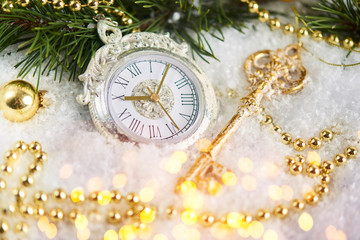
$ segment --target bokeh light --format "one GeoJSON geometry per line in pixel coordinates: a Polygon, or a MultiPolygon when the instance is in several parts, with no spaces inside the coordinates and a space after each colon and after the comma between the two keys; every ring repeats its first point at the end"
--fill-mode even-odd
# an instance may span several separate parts
{"type": "Polygon", "coordinates": [[[87,187],[88,191],[90,191],[91,192],[100,190],[102,187],[102,179],[98,177],[93,177],[88,180],[87,187]]]}
{"type": "Polygon", "coordinates": [[[269,185],[268,191],[269,197],[273,200],[281,200],[282,196],[282,190],[279,186],[275,185],[271,185],[270,187],[269,185]]]}
{"type": "Polygon", "coordinates": [[[254,167],[253,168],[253,164],[251,160],[252,159],[246,158],[240,158],[238,162],[238,166],[240,170],[241,171],[245,173],[248,173],[252,172],[254,167]]]}
{"type": "Polygon", "coordinates": [[[311,230],[313,226],[313,219],[311,215],[305,212],[304,212],[299,216],[298,221],[299,226],[302,230],[307,231],[311,230]]]}
{"type": "Polygon", "coordinates": [[[116,188],[120,188],[124,187],[127,181],[127,178],[125,174],[120,173],[120,174],[115,175],[113,179],[113,186],[116,188]]]}
{"type": "Polygon", "coordinates": [[[257,182],[256,178],[250,175],[247,175],[241,178],[241,184],[243,188],[247,191],[253,191],[255,190],[257,186],[257,182]]]}
{"type": "Polygon", "coordinates": [[[320,166],[321,160],[321,158],[319,154],[315,151],[309,151],[307,155],[307,158],[308,162],[317,166],[320,166]]]}
{"type": "Polygon", "coordinates": [[[278,235],[274,230],[270,229],[269,229],[267,230],[266,230],[265,234],[264,232],[263,240],[278,240],[278,235]]]}
{"type": "Polygon", "coordinates": [[[65,179],[66,179],[70,178],[73,172],[73,168],[71,164],[66,164],[60,168],[59,172],[60,178],[65,179]]]}

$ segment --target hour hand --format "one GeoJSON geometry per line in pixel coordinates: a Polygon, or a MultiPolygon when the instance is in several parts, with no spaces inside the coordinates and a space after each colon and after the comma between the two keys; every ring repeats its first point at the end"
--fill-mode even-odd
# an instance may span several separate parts
{"type": "Polygon", "coordinates": [[[125,96],[124,99],[126,101],[132,101],[147,100],[151,100],[150,96],[125,96]]]}

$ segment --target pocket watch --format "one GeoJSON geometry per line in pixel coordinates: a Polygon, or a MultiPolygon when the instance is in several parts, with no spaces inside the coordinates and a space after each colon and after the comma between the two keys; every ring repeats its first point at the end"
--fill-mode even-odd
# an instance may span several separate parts
{"type": "Polygon", "coordinates": [[[175,143],[189,145],[195,142],[208,128],[215,119],[217,112],[217,103],[213,88],[204,73],[187,54],[188,49],[186,43],[178,44],[167,35],[144,32],[131,33],[123,37],[120,29],[116,27],[116,23],[103,19],[97,22],[98,34],[105,45],[98,49],[92,58],[85,72],[79,78],[84,84],[84,93],[78,96],[77,100],[82,104],[88,105],[92,119],[99,132],[105,136],[118,138],[122,141],[129,141],[160,144],[175,143]]]}

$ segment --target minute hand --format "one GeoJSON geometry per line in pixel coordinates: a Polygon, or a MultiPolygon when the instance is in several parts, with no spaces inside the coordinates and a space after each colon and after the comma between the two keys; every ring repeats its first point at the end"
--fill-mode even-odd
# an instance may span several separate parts
{"type": "Polygon", "coordinates": [[[166,76],[170,66],[170,63],[167,64],[167,65],[164,73],[160,83],[156,91],[156,94],[159,94],[161,88],[166,76]]]}

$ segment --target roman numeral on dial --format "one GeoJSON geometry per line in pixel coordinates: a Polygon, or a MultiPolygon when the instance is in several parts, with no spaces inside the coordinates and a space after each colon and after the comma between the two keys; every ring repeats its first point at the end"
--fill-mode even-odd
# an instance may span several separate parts
{"type": "Polygon", "coordinates": [[[131,117],[131,113],[129,112],[127,108],[125,108],[123,112],[119,114],[118,118],[122,121],[126,120],[127,118],[131,117]]]}
{"type": "Polygon", "coordinates": [[[116,85],[117,84],[120,84],[125,90],[126,88],[129,83],[129,81],[125,79],[120,76],[115,80],[116,85]]]}
{"type": "Polygon", "coordinates": [[[181,93],[181,104],[184,105],[195,105],[195,103],[194,94],[185,94],[181,93]]]}
{"type": "Polygon", "coordinates": [[[136,64],[135,62],[134,64],[133,64],[128,67],[127,66],[127,70],[131,73],[131,77],[133,78],[137,76],[142,73],[136,64]]]}
{"type": "Polygon", "coordinates": [[[112,100],[114,100],[118,99],[124,101],[124,96],[126,95],[121,95],[117,96],[113,94],[112,95],[112,100]]]}
{"type": "Polygon", "coordinates": [[[155,138],[159,138],[159,137],[161,138],[162,136],[160,130],[160,128],[156,126],[152,125],[149,125],[149,131],[150,139],[155,138]]]}
{"type": "Polygon", "coordinates": [[[189,121],[191,118],[191,116],[186,114],[180,113],[178,114],[183,117],[186,121],[189,121]]]}
{"type": "Polygon", "coordinates": [[[172,135],[176,134],[177,130],[176,126],[171,122],[170,126],[167,124],[165,124],[167,128],[168,128],[172,135]]]}
{"type": "Polygon", "coordinates": [[[177,88],[180,89],[186,86],[187,84],[188,86],[188,80],[184,78],[183,78],[179,80],[174,82],[177,88]]]}
{"type": "Polygon", "coordinates": [[[141,136],[143,134],[144,124],[141,124],[141,121],[137,120],[138,119],[133,118],[131,123],[130,124],[129,129],[135,133],[141,136]]]}

